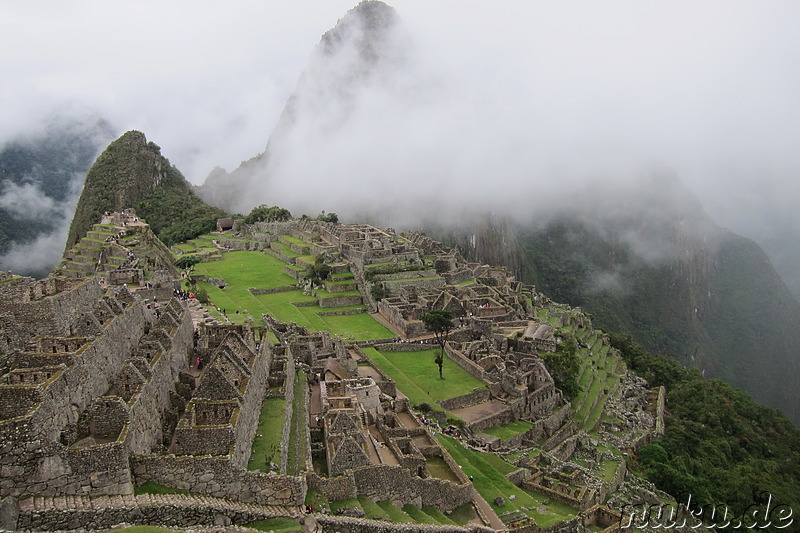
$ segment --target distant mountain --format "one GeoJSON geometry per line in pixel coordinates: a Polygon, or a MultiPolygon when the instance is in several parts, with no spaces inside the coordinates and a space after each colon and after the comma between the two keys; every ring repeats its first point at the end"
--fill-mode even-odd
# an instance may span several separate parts
{"type": "MultiPolygon", "coordinates": [[[[296,89],[288,100],[264,151],[229,173],[220,168],[214,169],[202,185],[194,189],[198,195],[209,203],[231,212],[247,213],[258,204],[283,203],[271,198],[268,185],[278,179],[276,175],[286,145],[303,146],[302,135],[310,117],[314,131],[333,131],[341,128],[348,118],[347,113],[352,106],[347,104],[359,96],[353,89],[367,85],[385,73],[377,65],[393,60],[393,48],[387,45],[390,33],[397,23],[397,15],[395,9],[380,1],[369,0],[361,2],[347,13],[334,27],[323,35],[310,60],[306,72],[300,77],[296,89]]],[[[287,205],[293,212],[299,206],[287,205]]]]}
{"type": "Polygon", "coordinates": [[[95,157],[114,137],[114,132],[107,122],[95,116],[79,117],[53,116],[48,123],[34,133],[19,136],[5,143],[0,150],[0,265],[26,275],[42,277],[59,261],[61,248],[85,175],[95,157]]]}
{"type": "Polygon", "coordinates": [[[477,217],[473,227],[447,231],[433,229],[433,235],[455,245],[466,257],[483,262],[508,264],[524,279],[556,301],[582,308],[593,316],[593,324],[607,331],[628,333],[650,351],[670,355],[687,366],[699,369],[705,377],[722,379],[752,395],[758,401],[781,410],[800,426],[800,395],[795,388],[800,379],[800,304],[775,270],[765,252],[755,242],[715,225],[692,194],[675,178],[661,176],[655,179],[643,179],[636,187],[602,193],[594,190],[591,197],[573,199],[581,210],[566,210],[559,216],[522,223],[477,217]]]}
{"type": "Polygon", "coordinates": [[[87,174],[85,182],[67,238],[66,248],[71,248],[106,211],[119,211],[133,207],[139,216],[148,222],[153,232],[167,245],[186,240],[214,229],[217,218],[225,216],[223,210],[207,205],[191,191],[191,187],[179,170],[170,164],[169,160],[162,156],[158,145],[147,140],[142,132],[128,131],[109,145],[97,159],[87,174]]]}
{"type": "MultiPolygon", "coordinates": [[[[518,211],[514,218],[504,213],[497,199],[507,197],[519,204],[525,194],[534,195],[530,188],[495,187],[489,174],[484,184],[461,183],[457,172],[470,157],[449,166],[425,168],[425,149],[398,155],[405,160],[419,158],[422,176],[405,185],[402,176],[390,175],[400,185],[388,196],[382,187],[388,164],[371,160],[371,148],[401,138],[381,135],[393,126],[369,115],[376,92],[386,97],[380,104],[402,103],[409,78],[417,79],[420,72],[404,70],[403,46],[413,46],[401,38],[394,9],[378,1],[363,1],[323,36],[263,152],[229,173],[217,168],[197,192],[210,203],[244,213],[258,203],[277,204],[302,212],[293,202],[302,201],[305,189],[322,196],[315,186],[332,195],[350,181],[317,161],[335,164],[339,155],[349,159],[364,157],[364,165],[342,166],[359,172],[356,199],[346,196],[347,205],[335,206],[337,213],[362,208],[360,219],[386,226],[405,227],[412,218],[419,229],[424,218],[433,221],[424,228],[437,239],[456,246],[467,256],[486,263],[506,265],[555,300],[584,308],[595,316],[597,325],[609,331],[628,332],[649,350],[666,353],[712,377],[721,377],[768,405],[782,409],[795,423],[800,423],[800,395],[794,389],[800,375],[800,338],[794,333],[800,325],[800,306],[757,244],[717,226],[704,212],[701,203],[673,176],[662,172],[581,185],[585,194],[564,192],[545,213],[531,212],[526,221],[518,211]],[[428,188],[423,173],[443,173],[446,177],[428,188]],[[413,205],[402,204],[403,186],[415,189],[413,205]],[[481,198],[492,196],[494,212],[481,207],[481,198]],[[287,160],[298,166],[302,171],[287,176],[287,160]],[[445,207],[446,199],[458,205],[445,207]]],[[[531,169],[531,180],[539,180],[547,191],[559,179],[531,169]]],[[[430,151],[448,150],[451,139],[432,135],[430,151]]],[[[419,133],[425,132],[427,113],[420,116],[419,133]]],[[[436,118],[435,105],[421,106],[436,118]]],[[[416,129],[405,130],[411,142],[416,129]]],[[[497,173],[503,172],[503,161],[497,161],[497,173]]]]}

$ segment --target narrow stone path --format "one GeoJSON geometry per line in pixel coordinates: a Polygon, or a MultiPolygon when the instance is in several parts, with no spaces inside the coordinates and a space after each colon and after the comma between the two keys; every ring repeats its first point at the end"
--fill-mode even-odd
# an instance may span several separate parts
{"type": "Polygon", "coordinates": [[[475,490],[473,488],[473,502],[479,509],[479,513],[489,522],[488,526],[496,530],[506,530],[507,526],[502,521],[486,500],[475,490]]]}
{"type": "Polygon", "coordinates": [[[187,495],[167,494],[163,495],[149,494],[134,495],[84,496],[49,496],[31,497],[19,501],[20,513],[37,512],[55,510],[90,510],[101,511],[107,509],[129,508],[158,506],[191,509],[202,507],[223,514],[227,512],[234,513],[246,513],[265,518],[282,517],[299,518],[303,513],[301,507],[277,505],[272,506],[240,502],[201,495],[187,495]]]}

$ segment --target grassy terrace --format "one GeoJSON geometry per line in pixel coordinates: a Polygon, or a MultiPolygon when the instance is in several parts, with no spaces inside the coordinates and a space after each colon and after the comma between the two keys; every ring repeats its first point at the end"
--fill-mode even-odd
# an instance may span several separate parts
{"type": "Polygon", "coordinates": [[[443,410],[435,402],[471,393],[474,388],[486,388],[482,382],[473,377],[447,357],[444,358],[443,373],[444,379],[439,379],[438,368],[434,360],[439,347],[417,352],[380,352],[373,348],[365,347],[364,352],[373,362],[377,366],[394,380],[399,388],[410,400],[413,406],[426,403],[436,410],[443,410]]]}
{"type": "Polygon", "coordinates": [[[566,505],[550,500],[544,495],[515,486],[504,476],[516,468],[512,465],[507,463],[494,454],[469,450],[454,439],[440,434],[436,437],[461,467],[466,475],[473,476],[475,488],[498,514],[516,510],[531,517],[539,527],[547,528],[561,521],[569,520],[577,515],[578,511],[566,505]],[[496,506],[493,501],[497,496],[502,496],[506,502],[503,507],[496,506]],[[547,513],[538,512],[539,508],[547,508],[547,513]],[[516,500],[509,499],[510,495],[516,495],[516,500]]]}
{"type": "Polygon", "coordinates": [[[523,434],[532,428],[533,424],[524,420],[517,420],[501,426],[496,426],[483,431],[485,433],[497,437],[504,441],[516,435],[523,434]]]}
{"type": "Polygon", "coordinates": [[[286,402],[284,398],[266,398],[263,404],[248,466],[248,470],[258,470],[269,472],[269,462],[280,464],[280,443],[286,407],[286,402]]]}
{"type": "MultiPolygon", "coordinates": [[[[225,280],[226,288],[222,289],[200,282],[197,286],[205,288],[213,304],[227,311],[228,318],[234,323],[242,323],[249,314],[254,318],[256,323],[261,323],[261,314],[268,313],[283,322],[294,322],[315,331],[329,330],[334,335],[356,340],[392,338],[394,334],[377,322],[367,313],[348,316],[318,316],[320,312],[347,311],[365,306],[350,306],[339,308],[322,308],[317,305],[299,307],[293,304],[297,302],[316,302],[319,298],[304,294],[299,290],[256,296],[249,292],[248,288],[270,288],[294,286],[297,281],[283,272],[287,264],[270,255],[259,252],[241,251],[224,253],[220,261],[200,263],[195,268],[196,273],[225,280]]],[[[358,295],[357,290],[331,294],[320,290],[320,296],[329,297],[358,295]]]]}
{"type": "Polygon", "coordinates": [[[607,395],[605,391],[611,391],[618,383],[620,370],[619,366],[620,362],[616,355],[609,353],[609,347],[602,342],[602,332],[586,330],[577,332],[590,348],[581,348],[579,352],[581,367],[578,379],[580,391],[572,403],[572,407],[576,422],[586,431],[591,431],[603,416],[607,395]]]}
{"type": "Polygon", "coordinates": [[[290,245],[279,241],[273,241],[271,244],[272,247],[276,247],[280,249],[281,253],[289,257],[300,257],[304,255],[299,253],[292,251],[290,245]]]}
{"type": "Polygon", "coordinates": [[[307,437],[306,430],[308,423],[303,410],[301,408],[306,402],[306,393],[307,387],[306,376],[303,371],[297,371],[295,375],[294,392],[293,402],[294,408],[292,414],[290,438],[289,437],[287,474],[292,475],[298,475],[306,469],[305,459],[306,461],[307,437]]]}
{"type": "Polygon", "coordinates": [[[280,238],[290,243],[307,246],[309,246],[309,243],[301,239],[300,239],[288,234],[284,234],[280,236],[280,238]]]}

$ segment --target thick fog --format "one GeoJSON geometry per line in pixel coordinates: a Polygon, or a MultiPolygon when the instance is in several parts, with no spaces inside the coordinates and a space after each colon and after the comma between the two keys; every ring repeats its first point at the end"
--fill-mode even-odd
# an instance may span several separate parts
{"type": "Polygon", "coordinates": [[[303,2],[237,1],[212,6],[194,2],[42,2],[5,5],[0,18],[0,61],[5,81],[0,87],[0,141],[21,129],[35,127],[38,115],[69,100],[90,104],[122,131],[140,128],[193,183],[199,184],[216,164],[230,170],[264,150],[289,96],[298,88],[291,125],[274,137],[269,179],[242,193],[241,212],[262,201],[314,214],[323,209],[347,216],[391,206],[399,211],[457,217],[480,207],[525,214],[570,204],[576,192],[606,189],[663,171],[677,176],[687,184],[718,223],[760,240],[799,229],[800,171],[800,32],[800,5],[795,2],[672,2],[661,5],[637,2],[476,2],[401,0],[392,3],[401,22],[377,53],[383,58],[364,72],[353,48],[325,58],[313,51],[321,38],[356,2],[316,0],[303,2]]]}

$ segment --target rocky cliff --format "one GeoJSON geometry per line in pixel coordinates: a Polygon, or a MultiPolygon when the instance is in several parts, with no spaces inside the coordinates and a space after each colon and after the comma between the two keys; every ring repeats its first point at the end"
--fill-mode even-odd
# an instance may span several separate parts
{"type": "MultiPolygon", "coordinates": [[[[635,198],[639,205],[629,200],[607,203],[595,195],[596,210],[570,211],[546,220],[500,221],[478,216],[472,227],[437,231],[436,236],[456,245],[466,256],[482,262],[508,264],[524,279],[555,300],[583,308],[593,316],[596,325],[607,331],[628,332],[650,351],[668,354],[690,367],[696,367],[708,378],[720,378],[747,392],[762,403],[782,410],[796,424],[800,423],[800,399],[795,386],[800,377],[800,338],[796,333],[800,324],[800,306],[757,243],[715,225],[703,212],[697,200],[676,180],[647,183],[643,190],[615,191],[616,198],[635,198]]],[[[575,201],[581,205],[588,205],[585,199],[575,201]]]]}

